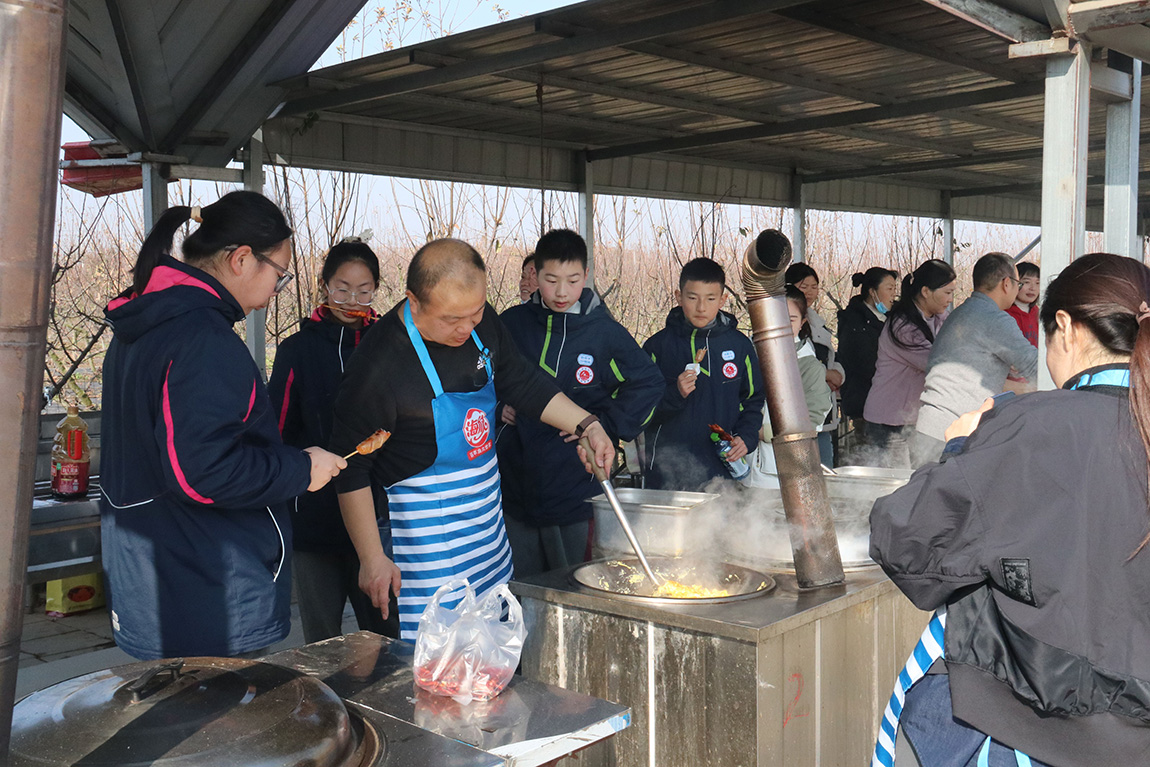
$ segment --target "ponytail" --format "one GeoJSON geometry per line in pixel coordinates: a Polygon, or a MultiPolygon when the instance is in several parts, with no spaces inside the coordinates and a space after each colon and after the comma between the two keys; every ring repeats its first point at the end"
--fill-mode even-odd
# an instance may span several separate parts
{"type": "Polygon", "coordinates": [[[857,272],[853,274],[851,280],[854,287],[859,288],[859,296],[865,301],[872,291],[877,291],[882,282],[888,277],[892,277],[897,280],[898,276],[896,271],[881,267],[872,267],[863,272],[857,272]]]}
{"type": "MultiPolygon", "coordinates": [[[[1083,326],[1111,354],[1130,357],[1130,412],[1147,455],[1146,472],[1150,487],[1150,310],[1143,311],[1150,299],[1150,268],[1135,259],[1097,252],[1076,259],[1049,284],[1042,302],[1039,320],[1048,339],[1057,329],[1056,312],[1065,311],[1074,322],[1083,326]]],[[[1130,556],[1135,556],[1150,543],[1149,533],[1130,556]]]]}
{"type": "Polygon", "coordinates": [[[916,348],[903,341],[897,331],[908,323],[919,329],[930,346],[934,341],[933,332],[917,306],[917,301],[923,288],[937,290],[955,281],[957,276],[953,268],[945,262],[937,259],[929,259],[903,278],[900,296],[894,303],[887,315],[885,332],[889,333],[891,340],[898,346],[904,349],[916,348]]]}
{"type": "Polygon", "coordinates": [[[192,209],[187,206],[174,206],[164,211],[147,236],[141,248],[132,272],[133,276],[132,292],[138,295],[143,293],[150,279],[153,270],[159,263],[162,256],[170,255],[173,238],[178,228],[191,219],[192,209]]]}
{"type": "MultiPolygon", "coordinates": [[[[182,244],[183,261],[189,265],[202,267],[229,247],[248,246],[256,253],[266,254],[293,234],[279,208],[270,200],[257,192],[237,191],[229,193],[213,204],[198,210],[200,226],[188,235],[182,244]]],[[[143,294],[154,269],[164,255],[170,255],[173,238],[180,226],[194,218],[192,206],[173,206],[162,214],[143,243],[133,270],[133,293],[143,294]]]]}

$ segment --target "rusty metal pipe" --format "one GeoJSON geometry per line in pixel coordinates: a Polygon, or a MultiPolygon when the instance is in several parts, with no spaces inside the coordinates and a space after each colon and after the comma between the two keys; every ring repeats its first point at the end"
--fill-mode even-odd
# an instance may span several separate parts
{"type": "Polygon", "coordinates": [[[5,437],[0,443],[0,528],[12,531],[0,537],[0,709],[0,765],[7,762],[22,626],[27,555],[46,343],[63,90],[66,0],[0,0],[0,168],[4,169],[0,189],[0,419],[5,437]]]}
{"type": "Polygon", "coordinates": [[[784,273],[791,260],[791,246],[785,235],[775,230],[764,230],[748,248],[744,258],[742,277],[753,333],[753,340],[766,386],[768,412],[774,436],[772,443],[777,465],[781,495],[791,539],[797,579],[801,587],[810,588],[841,584],[845,579],[817,447],[817,432],[812,431],[799,372],[785,294],[784,273]]]}

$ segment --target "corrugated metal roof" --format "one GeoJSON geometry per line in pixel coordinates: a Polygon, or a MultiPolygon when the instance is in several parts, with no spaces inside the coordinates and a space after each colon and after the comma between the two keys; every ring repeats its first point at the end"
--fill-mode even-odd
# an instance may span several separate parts
{"type": "Polygon", "coordinates": [[[71,0],[68,15],[65,113],[94,136],[115,138],[131,150],[176,154],[200,165],[225,165],[283,97],[283,90],[272,83],[307,71],[363,5],[361,0],[71,0]]]}
{"type": "MultiPolygon", "coordinates": [[[[967,200],[986,187],[1004,201],[996,221],[1034,213],[1041,175],[1044,59],[1009,59],[1009,40],[922,0],[762,0],[720,1],[592,0],[580,4],[322,69],[284,83],[292,90],[282,113],[264,129],[268,144],[285,162],[481,182],[539,184],[542,167],[548,186],[571,188],[577,183],[579,150],[586,150],[594,163],[596,188],[645,195],[721,197],[787,204],[794,179],[809,181],[810,199],[835,207],[935,214],[943,190],[967,200]],[[661,167],[695,169],[694,182],[744,169],[748,187],[712,190],[632,172],[633,167],[661,167]],[[413,135],[437,131],[426,152],[454,137],[452,160],[412,155],[413,135]],[[467,151],[482,151],[483,162],[467,160],[467,151]],[[328,145],[307,133],[322,128],[328,145]],[[348,141],[353,128],[363,147],[348,141]]],[[[1091,175],[1101,174],[1106,108],[1100,100],[1091,114],[1091,175]]],[[[1001,2],[1039,22],[1045,21],[1040,0],[1001,2]]]]}

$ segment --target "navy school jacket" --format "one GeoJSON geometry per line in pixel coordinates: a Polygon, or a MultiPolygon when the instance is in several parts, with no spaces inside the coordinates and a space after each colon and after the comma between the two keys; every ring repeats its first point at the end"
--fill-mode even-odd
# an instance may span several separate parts
{"type": "Polygon", "coordinates": [[[310,459],[300,449],[284,447],[260,372],[232,325],[243,318],[243,310],[219,282],[206,273],[166,256],[155,270],[143,295],[113,300],[104,312],[115,333],[104,361],[101,496],[103,564],[108,577],[113,628],[117,645],[141,660],[186,655],[232,655],[266,647],[283,638],[289,631],[290,559],[286,543],[291,532],[285,501],[306,490],[310,477],[310,459]]]}
{"type": "MultiPolygon", "coordinates": [[[[334,403],[346,365],[361,340],[377,319],[374,312],[363,328],[351,328],[330,320],[326,307],[318,307],[309,318],[303,320],[299,331],[282,341],[278,347],[268,388],[279,431],[285,444],[296,447],[327,446],[332,433],[334,403]]],[[[289,504],[292,511],[292,549],[298,551],[354,554],[354,549],[342,519],[334,484],[330,483],[317,492],[304,492],[289,504]]],[[[381,527],[387,527],[387,502],[385,489],[376,485],[373,492],[381,527]]]]}
{"type": "MultiPolygon", "coordinates": [[[[633,440],[650,418],[663,392],[662,376],[626,329],[612,318],[595,293],[586,287],[580,299],[580,314],[556,313],[546,308],[537,292],[527,303],[507,309],[500,317],[522,353],[557,381],[562,391],[579,405],[597,416],[612,439],[633,440]]],[[[592,518],[592,509],[587,499],[601,492],[598,484],[579,461],[574,444],[565,442],[556,429],[533,419],[519,418],[515,427],[502,429],[498,437],[501,474],[505,483],[504,509],[512,516],[538,526],[571,524],[592,518]]]]}
{"type": "Polygon", "coordinates": [[[735,436],[741,437],[750,452],[756,448],[763,419],[765,396],[757,356],[750,340],[738,330],[735,316],[721,311],[713,327],[697,330],[685,317],[679,306],[669,312],[665,328],[654,335],[643,346],[660,369],[666,382],[664,395],[645,433],[647,488],[697,490],[716,477],[730,478],[730,474],[710,438],[710,423],[716,423],[735,436]],[[705,348],[706,352],[694,391],[686,398],[681,397],[676,381],[688,363],[694,362],[696,351],[705,348]]]}

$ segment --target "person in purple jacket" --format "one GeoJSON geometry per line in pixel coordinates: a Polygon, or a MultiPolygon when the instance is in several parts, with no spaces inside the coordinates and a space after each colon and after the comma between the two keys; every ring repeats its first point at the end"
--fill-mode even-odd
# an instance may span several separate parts
{"type": "Polygon", "coordinates": [[[101,508],[102,557],[110,591],[110,614],[116,643],[127,653],[144,660],[178,656],[253,656],[286,636],[289,629],[290,571],[288,499],[325,485],[347,462],[319,447],[285,447],[259,370],[233,326],[249,312],[265,306],[290,280],[290,229],[276,204],[253,192],[233,192],[203,209],[178,206],[165,211],[148,235],[135,264],[133,286],[108,304],[105,314],[114,334],[103,366],[101,508]],[[201,224],[182,241],[183,262],[168,255],[175,232],[191,219],[201,224]]]}
{"type": "Polygon", "coordinates": [[[948,313],[956,286],[956,272],[944,261],[931,258],[903,279],[901,295],[890,310],[879,340],[875,372],[863,412],[867,442],[881,453],[872,461],[889,468],[912,468],[910,446],[925,380],[927,365],[934,339],[948,313]]]}

